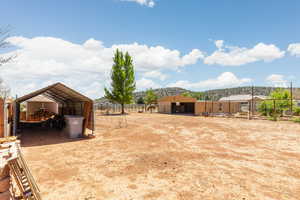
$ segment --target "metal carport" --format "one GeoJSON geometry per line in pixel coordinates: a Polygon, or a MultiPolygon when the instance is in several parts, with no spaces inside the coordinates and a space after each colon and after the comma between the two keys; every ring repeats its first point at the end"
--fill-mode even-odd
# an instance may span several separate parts
{"type": "Polygon", "coordinates": [[[52,100],[60,104],[61,105],[60,114],[64,115],[68,115],[72,114],[81,115],[84,117],[83,130],[83,136],[87,136],[86,132],[86,128],[94,132],[94,117],[93,100],[87,97],[72,89],[61,83],[57,83],[33,92],[18,98],[14,102],[13,107],[14,111],[13,120],[13,129],[12,134],[17,135],[19,130],[20,116],[20,104],[25,101],[39,95],[43,95],[52,100]]]}

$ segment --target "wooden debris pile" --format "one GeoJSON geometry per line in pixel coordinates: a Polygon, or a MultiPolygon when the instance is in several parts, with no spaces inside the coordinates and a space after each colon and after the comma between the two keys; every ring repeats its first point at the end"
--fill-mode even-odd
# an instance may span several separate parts
{"type": "Polygon", "coordinates": [[[18,140],[14,137],[7,138],[1,138],[0,141],[0,200],[24,199],[25,200],[41,200],[40,192],[34,179],[29,169],[20,149],[20,144],[18,140]],[[15,182],[15,188],[12,187],[12,182],[15,182]],[[16,197],[17,192],[21,196],[16,197]]]}

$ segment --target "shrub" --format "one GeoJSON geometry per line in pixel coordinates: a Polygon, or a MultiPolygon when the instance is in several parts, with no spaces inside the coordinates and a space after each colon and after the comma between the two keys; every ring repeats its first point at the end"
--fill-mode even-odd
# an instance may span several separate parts
{"type": "Polygon", "coordinates": [[[275,113],[275,115],[270,116],[269,115],[268,120],[273,121],[278,121],[278,117],[275,113]]]}
{"type": "Polygon", "coordinates": [[[265,116],[271,116],[278,117],[274,115],[284,116],[283,115],[283,113],[291,108],[291,105],[295,103],[291,103],[291,95],[289,91],[288,90],[278,89],[277,89],[270,94],[269,99],[273,99],[271,100],[266,100],[260,103],[258,109],[261,114],[265,116]]]}
{"type": "Polygon", "coordinates": [[[298,106],[294,108],[294,115],[295,115],[299,116],[300,114],[300,106],[299,108],[298,106]]]}
{"type": "Polygon", "coordinates": [[[300,117],[296,117],[292,118],[292,121],[296,123],[300,123],[300,117]]]}

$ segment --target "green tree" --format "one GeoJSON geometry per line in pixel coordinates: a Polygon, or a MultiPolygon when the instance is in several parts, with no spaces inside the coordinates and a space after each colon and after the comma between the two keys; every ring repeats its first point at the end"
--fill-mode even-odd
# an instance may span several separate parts
{"type": "Polygon", "coordinates": [[[144,104],[144,98],[143,97],[139,97],[137,100],[137,104],[144,104]]]}
{"type": "Polygon", "coordinates": [[[157,96],[152,89],[150,89],[146,91],[146,95],[144,100],[146,105],[148,105],[150,110],[151,110],[151,114],[154,107],[154,104],[157,104],[157,101],[158,97],[157,96]]]}
{"type": "Polygon", "coordinates": [[[291,95],[289,91],[287,90],[281,89],[277,89],[270,94],[268,98],[271,100],[266,100],[260,103],[258,109],[261,114],[265,116],[273,116],[271,117],[282,116],[284,112],[285,111],[290,110],[292,103],[293,105],[293,110],[297,108],[296,107],[294,104],[295,103],[291,101],[291,95]]]}
{"type": "Polygon", "coordinates": [[[114,63],[112,67],[111,78],[111,89],[104,88],[105,92],[105,98],[106,98],[112,102],[121,104],[122,110],[122,114],[126,113],[125,112],[124,109],[124,105],[127,104],[131,103],[133,100],[133,92],[134,92],[136,88],[133,61],[131,57],[128,53],[127,51],[125,55],[123,53],[117,49],[116,51],[113,59],[114,63]]]}

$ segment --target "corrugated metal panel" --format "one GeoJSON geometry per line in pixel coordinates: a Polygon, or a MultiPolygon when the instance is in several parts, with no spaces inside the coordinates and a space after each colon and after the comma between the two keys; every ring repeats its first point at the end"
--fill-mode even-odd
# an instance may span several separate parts
{"type": "Polygon", "coordinates": [[[32,98],[27,100],[26,102],[44,102],[42,103],[51,102],[55,102],[51,99],[46,97],[47,96],[41,95],[37,95],[39,96],[36,96],[32,98]]]}
{"type": "MultiPolygon", "coordinates": [[[[218,101],[247,101],[252,100],[252,96],[252,95],[231,95],[233,96],[223,97],[218,101]]],[[[254,95],[256,96],[253,96],[254,99],[259,99],[263,100],[267,98],[266,96],[260,96],[254,95]]]]}
{"type": "Polygon", "coordinates": [[[82,101],[80,102],[92,101],[91,99],[87,97],[68,87],[61,83],[57,83],[55,84],[54,84],[36,91],[16,99],[15,101],[19,103],[25,101],[41,94],[45,95],[46,97],[59,102],[69,102],[67,101],[75,102],[82,101]]]}

